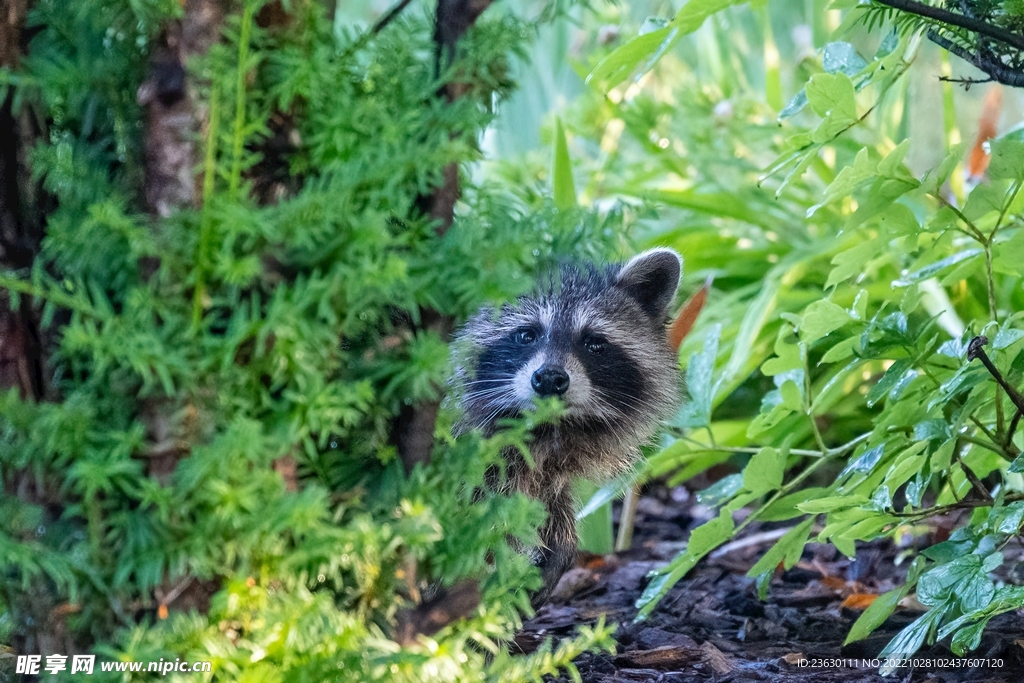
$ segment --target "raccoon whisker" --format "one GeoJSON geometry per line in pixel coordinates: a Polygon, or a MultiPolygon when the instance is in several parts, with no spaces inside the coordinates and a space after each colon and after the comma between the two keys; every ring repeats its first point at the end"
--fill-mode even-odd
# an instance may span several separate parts
{"type": "Polygon", "coordinates": [[[515,398],[514,392],[510,392],[506,386],[498,389],[485,390],[473,392],[467,392],[465,395],[465,399],[474,401],[482,399],[488,399],[484,401],[489,403],[489,399],[502,397],[515,398]]]}
{"type": "Polygon", "coordinates": [[[497,379],[493,378],[474,380],[460,383],[463,386],[470,386],[483,384],[487,385],[504,386],[511,377],[497,379]]]}

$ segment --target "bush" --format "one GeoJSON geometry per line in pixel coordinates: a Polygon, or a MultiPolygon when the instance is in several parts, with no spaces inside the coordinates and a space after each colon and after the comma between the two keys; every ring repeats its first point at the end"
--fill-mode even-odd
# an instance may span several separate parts
{"type": "Polygon", "coordinates": [[[938,515],[967,510],[950,539],[913,553],[905,585],[878,598],[855,625],[847,640],[865,638],[911,591],[928,610],[885,647],[882,656],[908,657],[925,643],[948,637],[957,655],[976,647],[991,617],[1024,606],[1024,590],[993,574],[1003,563],[1002,549],[1017,537],[1024,520],[1024,460],[1017,426],[1024,401],[1017,397],[1024,360],[1020,246],[1024,228],[1024,148],[1019,129],[991,141],[991,160],[982,183],[965,187],[961,165],[966,149],[954,143],[953,94],[946,82],[945,116],[915,122],[919,129],[940,127],[947,144],[940,163],[921,175],[904,162],[914,139],[908,137],[906,81],[924,42],[920,22],[906,24],[906,33],[873,38],[862,27],[878,13],[861,6],[844,15],[845,36],[785,71],[779,64],[768,7],[717,14],[701,29],[699,58],[686,61],[670,49],[723,4],[693,1],[668,22],[647,21],[650,31],[594,58],[590,77],[607,97],[583,99],[575,118],[579,149],[603,149],[589,159],[592,197],[621,196],[661,203],[662,212],[652,236],[684,253],[691,283],[713,276],[716,284],[699,325],[682,349],[690,399],[675,418],[669,445],[649,457],[643,477],[666,477],[673,486],[724,462],[737,470],[696,496],[719,514],[692,533],[686,550],[655,575],[639,603],[641,619],[700,559],[756,521],[785,522],[790,529],[749,572],[763,595],[777,566],[795,566],[807,541],[828,542],[852,558],[859,542],[885,537],[905,539],[921,534],[921,524],[938,515]],[[753,44],[752,64],[715,62],[733,43],[753,44]],[[784,76],[793,76],[797,91],[787,105],[778,89],[784,76]],[[746,506],[751,513],[735,524],[733,513],[746,506]]]}
{"type": "Polygon", "coordinates": [[[450,321],[528,288],[538,270],[561,258],[606,255],[622,246],[623,212],[559,211],[539,199],[462,178],[462,198],[449,228],[423,208],[445,179],[444,169],[478,159],[477,139],[510,89],[509,64],[526,53],[535,25],[508,13],[490,12],[467,33],[450,65],[442,53],[436,75],[432,22],[410,10],[379,30],[334,30],[331,17],[315,2],[276,4],[248,0],[222,21],[224,39],[187,63],[188,91],[177,100],[157,104],[135,101],[165,64],[166,35],[190,20],[180,3],[89,0],[73,4],[42,0],[33,11],[34,35],[21,69],[2,74],[16,107],[45,127],[30,154],[33,176],[53,199],[45,239],[29,270],[0,272],[11,308],[35,313],[53,340],[43,401],[9,390],[0,395],[0,463],[5,491],[0,530],[0,635],[18,651],[51,654],[91,651],[113,660],[213,660],[213,678],[224,680],[524,680],[559,670],[583,649],[608,645],[609,630],[601,624],[558,646],[513,659],[503,649],[528,609],[528,589],[539,585],[536,571],[508,545],[510,539],[533,540],[543,513],[533,501],[486,492],[484,474],[508,439],[523,439],[522,428],[490,441],[448,438],[452,416],[443,410],[432,458],[405,477],[393,434],[403,408],[437,402],[449,372],[444,326],[428,325],[430,317],[450,321]],[[195,148],[200,180],[194,201],[155,207],[154,144],[155,117],[182,105],[204,123],[198,139],[181,138],[177,151],[195,148]],[[404,614],[433,590],[478,578],[480,602],[436,633],[412,633],[403,649],[395,640],[404,614]],[[438,97],[452,82],[466,88],[460,97],[438,97]]]}

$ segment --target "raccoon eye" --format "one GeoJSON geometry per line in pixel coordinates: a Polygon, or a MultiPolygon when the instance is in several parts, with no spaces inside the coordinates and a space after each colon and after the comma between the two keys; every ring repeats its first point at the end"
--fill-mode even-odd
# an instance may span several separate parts
{"type": "Polygon", "coordinates": [[[584,348],[591,354],[598,355],[604,352],[606,346],[606,342],[602,337],[596,336],[588,336],[583,341],[584,348]]]}
{"type": "Polygon", "coordinates": [[[529,328],[525,328],[515,331],[512,337],[515,342],[522,345],[528,345],[534,343],[537,337],[535,330],[529,328]]]}

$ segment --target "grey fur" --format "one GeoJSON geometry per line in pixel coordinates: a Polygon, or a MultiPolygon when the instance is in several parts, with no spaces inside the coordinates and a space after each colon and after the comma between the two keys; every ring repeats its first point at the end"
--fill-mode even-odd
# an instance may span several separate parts
{"type": "Polygon", "coordinates": [[[661,421],[673,413],[679,402],[678,359],[667,340],[665,321],[681,275],[681,257],[670,249],[652,249],[623,264],[605,266],[563,267],[555,277],[541,283],[536,292],[498,309],[483,309],[466,324],[456,339],[456,373],[453,381],[462,416],[458,431],[480,428],[486,436],[495,433],[499,418],[515,415],[530,405],[540,386],[536,381],[538,368],[556,368],[570,377],[564,396],[566,409],[557,425],[543,425],[534,430],[529,451],[535,465],[532,469],[513,448],[505,454],[508,463],[506,480],[492,485],[523,492],[544,502],[549,516],[540,533],[541,546],[531,553],[544,575],[545,588],[533,598],[535,606],[543,602],[575,557],[577,542],[572,484],[573,478],[603,479],[629,471],[639,456],[639,447],[651,439],[661,421]]]}

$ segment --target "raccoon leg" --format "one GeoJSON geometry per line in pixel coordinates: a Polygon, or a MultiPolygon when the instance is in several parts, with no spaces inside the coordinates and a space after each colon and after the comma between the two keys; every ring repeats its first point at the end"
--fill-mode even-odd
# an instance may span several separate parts
{"type": "Polygon", "coordinates": [[[575,503],[570,487],[565,486],[544,492],[543,501],[546,506],[548,514],[547,520],[539,532],[540,542],[538,566],[541,570],[544,581],[544,587],[531,597],[531,603],[536,609],[546,601],[562,576],[575,563],[578,543],[575,520],[575,503]]]}

